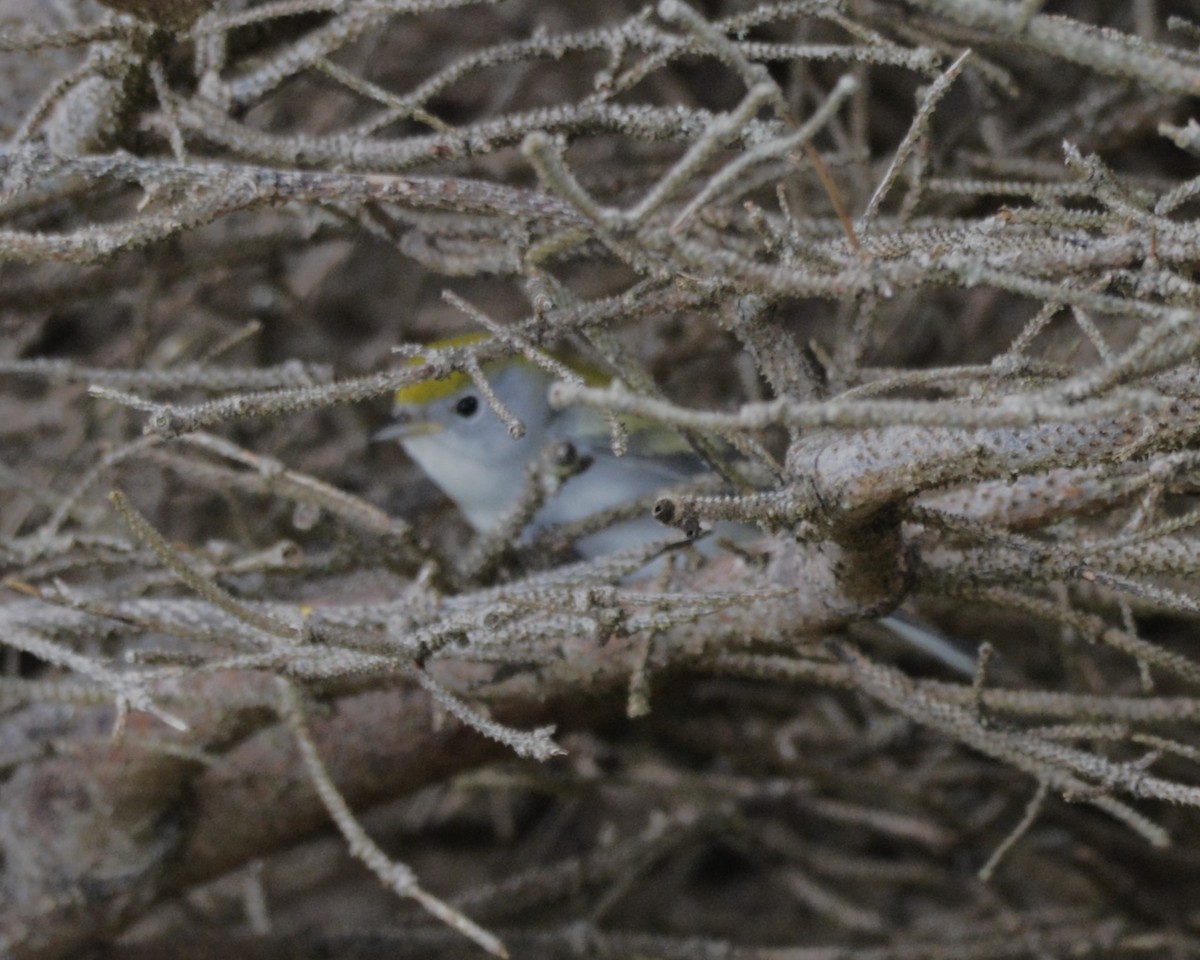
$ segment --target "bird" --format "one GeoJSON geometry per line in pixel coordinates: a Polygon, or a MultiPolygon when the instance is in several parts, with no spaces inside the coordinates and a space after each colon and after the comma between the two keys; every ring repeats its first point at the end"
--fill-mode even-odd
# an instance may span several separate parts
{"type": "MultiPolygon", "coordinates": [[[[548,389],[557,377],[519,354],[485,364],[481,367],[494,397],[524,426],[520,437],[493,410],[479,385],[465,372],[403,386],[395,392],[391,423],[373,435],[376,441],[395,440],[450,499],[477,533],[486,534],[500,528],[531,483],[531,473],[545,450],[557,451],[571,461],[572,474],[557,495],[547,499],[519,535],[527,540],[543,530],[658,493],[706,474],[710,468],[681,435],[660,425],[636,419],[630,422],[628,449],[621,457],[612,452],[608,422],[592,409],[573,407],[557,411],[548,400],[548,389]]],[[[957,642],[897,611],[876,621],[901,640],[960,674],[973,676],[976,660],[957,642]]],[[[581,537],[572,545],[580,557],[592,559],[664,539],[664,527],[647,514],[581,537]]],[[[746,524],[718,524],[722,542],[747,542],[759,533],[746,524]]],[[[471,334],[432,342],[428,347],[442,349],[481,343],[487,334],[471,334]]],[[[604,374],[580,366],[574,371],[596,385],[608,382],[604,374]]]]}
{"type": "MultiPolygon", "coordinates": [[[[504,408],[520,421],[524,433],[517,438],[493,410],[478,385],[465,372],[408,385],[395,392],[391,423],[375,434],[374,440],[397,440],[408,455],[453,502],[476,533],[491,533],[505,520],[531,482],[530,474],[545,451],[558,452],[571,474],[556,496],[549,497],[522,533],[526,540],[549,527],[574,521],[666,490],[711,472],[679,433],[636,418],[629,423],[627,450],[619,457],[612,450],[609,424],[602,415],[585,408],[554,409],[548,401],[548,389],[557,377],[517,354],[482,366],[489,387],[504,408]]],[[[573,548],[583,558],[590,559],[663,539],[668,530],[647,514],[577,539],[573,548]]],[[[480,336],[470,335],[430,343],[434,349],[461,346],[480,341],[480,336]]],[[[608,382],[601,373],[580,367],[576,370],[591,383],[608,382]]]]}

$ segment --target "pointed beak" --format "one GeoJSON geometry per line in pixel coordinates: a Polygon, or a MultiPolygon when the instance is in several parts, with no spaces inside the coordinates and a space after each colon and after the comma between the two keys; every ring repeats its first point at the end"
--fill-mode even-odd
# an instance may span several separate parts
{"type": "Polygon", "coordinates": [[[373,433],[370,439],[373,442],[379,442],[393,440],[403,440],[408,434],[408,426],[405,424],[393,423],[373,433]]]}
{"type": "Polygon", "coordinates": [[[442,428],[437,423],[427,420],[423,420],[411,409],[397,407],[393,412],[393,422],[373,434],[371,438],[372,442],[376,442],[396,440],[401,441],[438,432],[442,428]]]}

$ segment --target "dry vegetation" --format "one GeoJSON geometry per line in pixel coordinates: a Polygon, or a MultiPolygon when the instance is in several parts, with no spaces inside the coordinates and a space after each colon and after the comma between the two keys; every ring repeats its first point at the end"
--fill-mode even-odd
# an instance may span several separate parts
{"type": "Polygon", "coordinates": [[[575,957],[857,959],[1200,955],[1200,594],[1200,364],[1195,99],[1200,92],[1200,28],[1162,2],[942,0],[682,4],[427,0],[0,0],[0,646],[0,956],[139,958],[575,957]],[[724,488],[673,493],[668,512],[680,529],[725,518],[759,524],[761,545],[703,563],[685,547],[652,579],[629,578],[644,556],[572,563],[569,530],[532,549],[471,533],[394,445],[370,445],[398,385],[507,354],[567,347],[620,377],[613,389],[561,382],[553,398],[677,425],[725,474],[724,488]],[[901,641],[890,616],[952,638],[977,661],[968,677],[901,641]],[[392,348],[482,327],[493,339],[407,364],[392,348]]]}

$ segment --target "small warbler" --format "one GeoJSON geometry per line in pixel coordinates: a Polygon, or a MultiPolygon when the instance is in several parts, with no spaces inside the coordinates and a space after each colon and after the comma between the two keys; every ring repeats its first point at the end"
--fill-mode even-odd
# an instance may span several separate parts
{"type": "MultiPolygon", "coordinates": [[[[483,367],[488,382],[501,404],[524,424],[524,436],[514,439],[471,379],[462,373],[401,388],[395,393],[394,423],[375,434],[375,440],[398,440],[410,457],[453,500],[472,527],[482,534],[497,528],[528,488],[534,462],[554,444],[568,444],[583,469],[540,508],[524,532],[525,537],[552,525],[568,523],[688,481],[706,472],[704,463],[677,433],[655,424],[636,424],[630,432],[628,451],[620,458],[612,453],[607,422],[593,411],[579,408],[553,410],[546,395],[553,376],[522,357],[512,357],[483,367]]],[[[878,622],[907,643],[965,676],[974,673],[974,658],[956,643],[898,613],[880,618],[878,622]]],[[[574,548],[587,559],[638,546],[663,537],[664,528],[647,515],[580,538],[574,548]]],[[[722,534],[737,540],[749,539],[752,529],[734,524],[720,524],[722,534]]],[[[436,341],[431,347],[463,345],[485,339],[481,334],[436,341]]],[[[599,384],[605,378],[580,373],[599,384]]]]}
{"type": "MultiPolygon", "coordinates": [[[[548,404],[547,391],[554,376],[520,356],[485,365],[484,373],[499,402],[524,425],[524,435],[515,440],[472,380],[462,373],[401,388],[395,393],[394,423],[375,434],[377,440],[396,439],[433,482],[452,499],[471,526],[480,533],[494,530],[517,504],[530,482],[531,471],[543,452],[560,443],[574,457],[578,474],[568,478],[560,493],[548,499],[525,530],[526,537],[549,526],[575,521],[679,484],[706,472],[703,462],[677,433],[657,425],[632,425],[627,452],[619,458],[611,451],[609,424],[596,412],[578,407],[557,411],[548,404]]],[[[665,538],[667,530],[647,515],[580,538],[574,546],[582,557],[591,558],[665,538]]],[[[478,341],[482,337],[470,336],[435,342],[431,347],[456,346],[478,341]]],[[[603,377],[579,371],[586,379],[603,383],[603,377]]]]}

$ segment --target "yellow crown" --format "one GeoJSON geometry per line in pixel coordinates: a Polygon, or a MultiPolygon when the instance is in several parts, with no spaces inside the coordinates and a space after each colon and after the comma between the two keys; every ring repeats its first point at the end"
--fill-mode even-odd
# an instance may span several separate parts
{"type": "MultiPolygon", "coordinates": [[[[447,377],[423,381],[396,389],[393,401],[398,405],[422,406],[450,396],[461,390],[471,382],[468,374],[456,372],[447,377]]],[[[473,332],[431,341],[427,346],[434,349],[444,349],[479,344],[490,339],[491,335],[484,332],[473,332]]],[[[608,384],[611,378],[599,369],[567,360],[555,354],[556,358],[581,375],[590,386],[602,386],[608,384]]],[[[519,354],[512,357],[509,361],[533,366],[529,360],[519,354]]],[[[411,358],[406,365],[415,366],[426,361],[422,354],[411,358]]]]}
{"type": "MultiPolygon", "coordinates": [[[[398,405],[422,406],[454,394],[471,382],[466,373],[456,372],[447,377],[423,381],[401,387],[394,393],[394,402],[398,405]]],[[[489,333],[474,332],[435,340],[426,346],[436,349],[443,349],[470,345],[480,343],[489,339],[489,333]]],[[[416,366],[426,361],[424,355],[416,355],[407,362],[406,366],[416,366]]]]}

